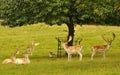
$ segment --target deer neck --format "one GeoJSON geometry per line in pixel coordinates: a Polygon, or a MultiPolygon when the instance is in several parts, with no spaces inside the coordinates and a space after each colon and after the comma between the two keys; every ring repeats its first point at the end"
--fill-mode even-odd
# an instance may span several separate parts
{"type": "Polygon", "coordinates": [[[28,49],[32,50],[34,48],[32,44],[31,46],[28,46],[28,49]]]}
{"type": "Polygon", "coordinates": [[[111,45],[107,44],[107,51],[109,49],[111,45]]]}
{"type": "Polygon", "coordinates": [[[63,44],[63,48],[67,51],[69,46],[67,44],[63,44]]]}
{"type": "Polygon", "coordinates": [[[12,61],[15,61],[16,59],[16,57],[11,57],[12,61]]]}

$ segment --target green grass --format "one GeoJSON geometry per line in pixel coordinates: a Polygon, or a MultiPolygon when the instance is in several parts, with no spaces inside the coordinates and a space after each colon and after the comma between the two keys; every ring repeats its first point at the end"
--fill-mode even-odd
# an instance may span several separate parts
{"type": "MultiPolygon", "coordinates": [[[[81,61],[80,62],[78,57],[72,57],[71,62],[67,62],[67,57],[56,58],[58,57],[53,58],[49,58],[48,53],[49,55],[49,51],[53,51],[53,52],[57,53],[57,40],[54,38],[59,37],[66,37],[68,31],[66,25],[58,26],[56,25],[52,26],[46,25],[43,23],[39,24],[37,24],[20,27],[12,28],[0,26],[0,75],[120,75],[120,27],[114,26],[97,26],[89,25],[91,26],[85,25],[81,26],[83,27],[77,26],[75,28],[76,32],[75,33],[75,37],[79,37],[83,38],[83,40],[80,44],[84,46],[83,56],[83,60],[81,61]],[[3,65],[2,62],[4,59],[10,56],[11,56],[11,54],[15,52],[17,48],[19,48],[24,51],[25,50],[27,46],[31,44],[31,41],[35,41],[40,43],[40,45],[36,47],[34,51],[32,56],[30,56],[31,63],[26,65],[21,65],[9,64],[3,65]],[[105,41],[101,38],[101,34],[107,33],[107,37],[111,37],[111,32],[114,32],[116,35],[116,37],[112,44],[111,48],[109,50],[106,55],[106,59],[105,60],[103,59],[101,54],[98,54],[95,56],[93,61],[90,60],[91,52],[91,46],[97,44],[105,44],[105,41]]],[[[20,57],[22,57],[22,55],[17,56],[20,57]]]]}

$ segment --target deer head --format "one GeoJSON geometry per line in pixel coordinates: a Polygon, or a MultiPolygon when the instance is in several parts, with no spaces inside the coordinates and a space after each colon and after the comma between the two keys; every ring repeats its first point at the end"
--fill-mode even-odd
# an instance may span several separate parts
{"type": "Polygon", "coordinates": [[[115,33],[112,33],[112,39],[105,39],[104,35],[105,37],[105,34],[102,35],[102,38],[106,41],[108,45],[111,45],[113,40],[115,39],[115,33]]]}
{"type": "Polygon", "coordinates": [[[70,36],[68,37],[67,38],[64,42],[65,45],[67,45],[69,41],[70,42],[72,39],[72,37],[70,36]]]}

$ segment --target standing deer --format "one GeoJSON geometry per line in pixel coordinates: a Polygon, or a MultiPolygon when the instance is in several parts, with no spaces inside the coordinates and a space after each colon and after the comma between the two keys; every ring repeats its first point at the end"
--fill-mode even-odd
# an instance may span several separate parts
{"type": "Polygon", "coordinates": [[[110,40],[106,40],[104,36],[106,35],[104,34],[103,33],[102,37],[106,42],[108,44],[104,45],[100,45],[92,46],[92,51],[91,60],[93,60],[93,56],[97,53],[102,53],[103,55],[104,60],[105,59],[105,55],[106,53],[109,49],[112,43],[115,38],[115,34],[113,32],[112,34],[113,38],[110,40]]]}
{"type": "Polygon", "coordinates": [[[78,53],[80,57],[80,60],[82,60],[82,53],[81,53],[83,46],[77,45],[79,46],[68,46],[68,42],[70,42],[72,39],[71,35],[69,39],[68,40],[67,42],[66,40],[63,44],[62,42],[63,49],[64,48],[68,55],[68,61],[72,60],[71,59],[72,54],[78,53]]]}

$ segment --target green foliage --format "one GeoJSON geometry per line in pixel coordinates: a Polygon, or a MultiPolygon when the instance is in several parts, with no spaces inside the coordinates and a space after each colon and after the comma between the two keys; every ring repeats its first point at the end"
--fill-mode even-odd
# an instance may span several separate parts
{"type": "Polygon", "coordinates": [[[105,24],[109,24],[120,25],[120,0],[33,0],[0,0],[0,16],[3,20],[4,18],[4,23],[11,26],[20,26],[24,24],[30,24],[34,23],[43,22],[47,23],[51,25],[56,24],[60,25],[64,23],[69,23],[70,21],[70,17],[71,17],[74,24],[81,24],[90,23],[105,24]]]}

